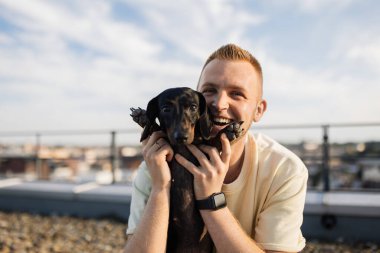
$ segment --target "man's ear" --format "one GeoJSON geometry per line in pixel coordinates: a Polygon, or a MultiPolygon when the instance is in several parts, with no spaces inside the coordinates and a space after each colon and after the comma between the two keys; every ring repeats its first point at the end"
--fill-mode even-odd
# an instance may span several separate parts
{"type": "Polygon", "coordinates": [[[254,121],[255,122],[259,122],[265,112],[267,108],[267,104],[266,100],[259,100],[259,101],[256,106],[256,108],[254,112],[253,122],[254,121]]]}
{"type": "Polygon", "coordinates": [[[197,128],[202,138],[207,140],[210,138],[212,123],[209,117],[208,109],[207,106],[206,101],[202,93],[198,92],[197,93],[199,100],[199,109],[200,117],[197,124],[197,128]]]}
{"type": "Polygon", "coordinates": [[[141,142],[147,138],[154,130],[157,126],[157,124],[155,121],[158,116],[159,109],[158,106],[158,97],[156,97],[149,101],[146,111],[147,121],[147,122],[140,139],[140,143],[141,142]]]}

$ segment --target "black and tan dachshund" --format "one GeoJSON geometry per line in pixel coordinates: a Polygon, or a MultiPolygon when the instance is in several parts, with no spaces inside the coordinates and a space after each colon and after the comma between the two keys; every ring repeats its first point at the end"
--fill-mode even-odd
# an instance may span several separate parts
{"type": "MultiPolygon", "coordinates": [[[[198,161],[186,147],[186,144],[195,144],[193,145],[205,144],[213,146],[221,150],[220,136],[222,132],[226,133],[229,140],[234,141],[242,135],[243,129],[241,129],[242,122],[233,122],[229,124],[214,137],[210,136],[212,125],[205,99],[201,93],[186,87],[174,88],[165,90],[149,102],[146,110],[131,108],[133,120],[144,128],[140,141],[146,139],[152,132],[161,130],[166,133],[168,141],[172,147],[175,153],[179,153],[197,166],[200,165],[198,161]],[[155,123],[158,117],[159,124],[155,123]]],[[[177,252],[208,253],[212,251],[213,243],[210,236],[205,229],[204,224],[199,211],[195,205],[195,199],[193,185],[193,176],[174,159],[169,164],[171,172],[172,182],[170,194],[170,209],[167,248],[167,252],[177,252]]]]}

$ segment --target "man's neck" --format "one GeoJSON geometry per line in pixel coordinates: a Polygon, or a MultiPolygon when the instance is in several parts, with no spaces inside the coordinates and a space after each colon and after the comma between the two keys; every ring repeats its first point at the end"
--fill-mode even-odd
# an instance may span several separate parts
{"type": "Polygon", "coordinates": [[[245,146],[246,136],[243,136],[243,137],[231,146],[231,155],[229,167],[228,171],[225,178],[224,183],[227,184],[231,183],[236,180],[239,175],[241,171],[244,159],[244,154],[245,146]]]}

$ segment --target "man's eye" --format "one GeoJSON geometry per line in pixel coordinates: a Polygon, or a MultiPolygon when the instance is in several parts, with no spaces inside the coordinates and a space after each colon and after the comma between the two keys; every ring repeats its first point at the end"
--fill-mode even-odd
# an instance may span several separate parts
{"type": "Polygon", "coordinates": [[[235,97],[244,97],[244,94],[238,91],[234,91],[230,93],[232,94],[231,95],[235,97]]]}
{"type": "Polygon", "coordinates": [[[208,88],[206,90],[205,88],[202,92],[203,95],[209,95],[214,93],[216,91],[214,89],[208,88]]]}

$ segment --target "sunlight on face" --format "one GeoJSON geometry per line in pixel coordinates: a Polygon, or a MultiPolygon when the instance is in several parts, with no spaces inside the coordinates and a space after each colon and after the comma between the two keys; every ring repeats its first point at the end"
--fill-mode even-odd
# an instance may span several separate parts
{"type": "Polygon", "coordinates": [[[261,99],[261,81],[257,72],[249,62],[245,61],[233,61],[214,59],[204,69],[201,75],[198,86],[198,90],[203,94],[210,109],[214,123],[217,123],[213,131],[217,131],[223,128],[223,123],[227,123],[231,121],[244,121],[243,128],[247,130],[253,121],[259,121],[265,110],[266,106],[266,101],[261,99]]]}

